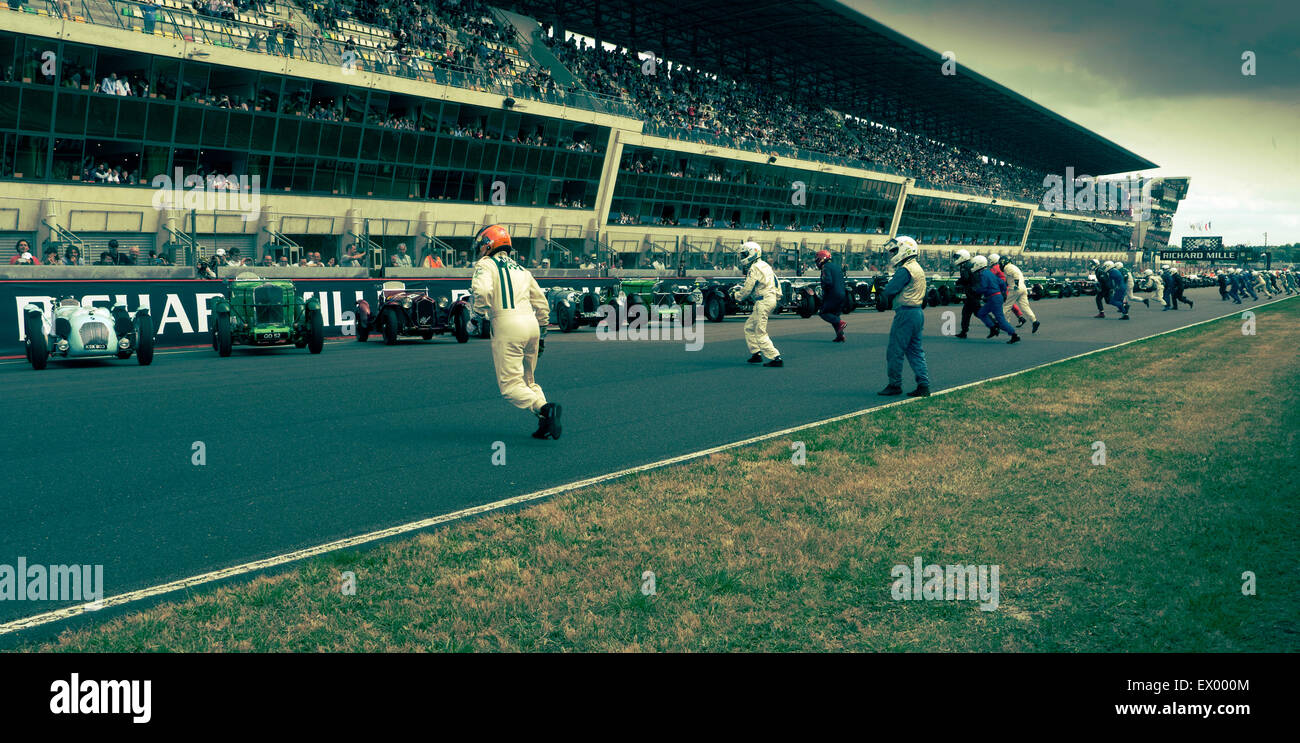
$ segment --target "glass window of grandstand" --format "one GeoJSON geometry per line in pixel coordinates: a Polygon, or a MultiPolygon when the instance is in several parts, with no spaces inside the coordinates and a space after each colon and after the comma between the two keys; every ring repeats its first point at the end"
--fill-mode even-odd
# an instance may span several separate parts
{"type": "Polygon", "coordinates": [[[914,235],[921,244],[1009,246],[1018,244],[1028,218],[1028,211],[1007,206],[929,197],[913,197],[908,199],[898,229],[899,234],[914,235]]]}

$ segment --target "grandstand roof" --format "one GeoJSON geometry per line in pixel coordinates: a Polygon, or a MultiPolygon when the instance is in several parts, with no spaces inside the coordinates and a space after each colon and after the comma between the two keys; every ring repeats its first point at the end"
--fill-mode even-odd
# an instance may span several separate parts
{"type": "Polygon", "coordinates": [[[733,70],[760,76],[825,100],[839,111],[866,117],[1024,165],[1059,174],[1069,165],[1080,175],[1101,175],[1157,167],[1154,163],[957,63],[957,75],[940,75],[940,54],[834,0],[673,0],[647,3],[642,0],[497,0],[501,4],[545,22],[553,22],[573,31],[705,70],[733,70]]]}

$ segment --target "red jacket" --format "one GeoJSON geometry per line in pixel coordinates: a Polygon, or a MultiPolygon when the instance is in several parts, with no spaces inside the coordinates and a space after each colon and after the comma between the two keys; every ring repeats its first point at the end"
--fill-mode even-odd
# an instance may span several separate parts
{"type": "MultiPolygon", "coordinates": [[[[10,265],[17,265],[21,257],[21,254],[17,254],[12,256],[9,262],[10,265]]],[[[32,254],[32,265],[41,265],[39,258],[37,258],[35,254],[32,254]]]]}

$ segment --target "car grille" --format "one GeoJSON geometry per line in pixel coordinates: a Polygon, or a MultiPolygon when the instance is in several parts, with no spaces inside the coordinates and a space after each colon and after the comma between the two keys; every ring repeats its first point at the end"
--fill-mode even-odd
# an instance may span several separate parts
{"type": "Polygon", "coordinates": [[[284,324],[283,292],[281,287],[271,284],[265,284],[254,289],[255,320],[256,324],[270,324],[277,325],[284,324]]]}
{"type": "Polygon", "coordinates": [[[80,336],[83,346],[95,344],[108,344],[108,328],[106,324],[98,322],[88,322],[80,325],[80,336]]]}

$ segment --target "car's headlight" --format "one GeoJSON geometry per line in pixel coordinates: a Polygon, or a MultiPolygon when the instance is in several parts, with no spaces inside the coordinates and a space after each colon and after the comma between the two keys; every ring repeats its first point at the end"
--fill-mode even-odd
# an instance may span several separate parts
{"type": "Polygon", "coordinates": [[[698,303],[702,302],[703,295],[701,291],[697,290],[690,293],[690,300],[694,303],[698,303]]]}
{"type": "Polygon", "coordinates": [[[66,352],[69,348],[69,342],[65,339],[60,339],[57,343],[57,347],[60,352],[66,352]]]}
{"type": "Polygon", "coordinates": [[[124,350],[130,348],[130,339],[127,337],[123,337],[118,340],[118,348],[124,350]]]}
{"type": "Polygon", "coordinates": [[[449,306],[450,302],[448,298],[444,296],[445,297],[440,297],[437,301],[437,306],[441,309],[445,309],[449,306]]]}
{"type": "Polygon", "coordinates": [[[412,307],[412,300],[408,297],[403,299],[401,303],[404,308],[409,309],[412,307]]]}

